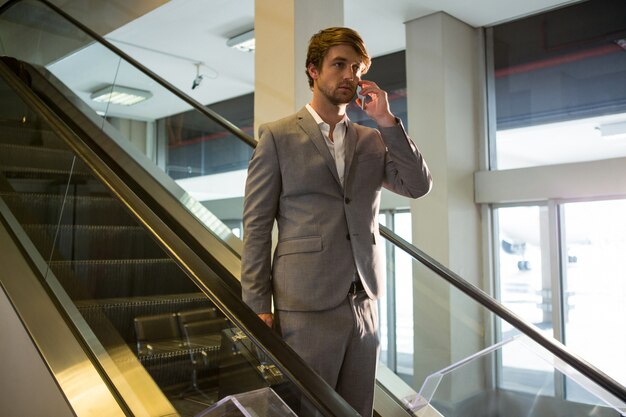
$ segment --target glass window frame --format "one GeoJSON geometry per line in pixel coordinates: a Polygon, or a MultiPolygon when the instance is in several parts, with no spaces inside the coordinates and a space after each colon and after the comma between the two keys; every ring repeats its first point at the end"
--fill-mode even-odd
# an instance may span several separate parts
{"type": "MultiPolygon", "coordinates": [[[[386,288],[385,305],[383,306],[380,299],[378,301],[380,314],[379,315],[379,329],[382,330],[383,320],[385,320],[386,332],[385,343],[386,341],[386,349],[384,352],[384,360],[381,354],[379,361],[384,363],[390,370],[399,375],[398,347],[397,338],[397,327],[398,323],[397,316],[396,283],[397,279],[396,259],[396,246],[387,241],[385,246],[386,268],[386,288]],[[385,309],[384,313],[381,308],[385,309]]],[[[396,224],[395,217],[398,214],[411,214],[410,208],[396,208],[394,209],[386,209],[380,210],[379,219],[384,216],[384,221],[380,223],[397,233],[395,229],[396,224]]],[[[402,374],[409,379],[413,374],[402,374]]],[[[381,332],[381,347],[383,341],[381,332]]]]}
{"type": "MultiPolygon", "coordinates": [[[[564,284],[567,265],[567,247],[565,239],[565,222],[564,215],[565,205],[571,203],[601,201],[626,198],[623,187],[612,185],[601,187],[595,192],[578,188],[576,184],[565,181],[559,181],[559,185],[566,183],[566,187],[561,187],[557,194],[548,187],[539,186],[516,199],[513,194],[499,191],[514,184],[517,178],[521,179],[530,172],[545,173],[542,166],[519,169],[511,176],[502,181],[491,181],[487,184],[477,184],[478,192],[482,186],[492,187],[486,201],[476,201],[484,207],[482,211],[485,221],[483,228],[483,235],[488,243],[485,246],[484,264],[489,272],[489,284],[495,298],[499,298],[501,284],[499,274],[499,241],[497,209],[502,208],[535,205],[546,206],[548,223],[546,230],[550,255],[548,259],[552,292],[551,302],[553,323],[553,337],[564,344],[567,340],[565,327],[564,284]],[[529,199],[527,194],[536,195],[529,199]]],[[[484,48],[484,71],[485,125],[482,143],[485,158],[480,160],[482,170],[493,172],[492,178],[505,178],[498,175],[496,133],[497,128],[496,117],[493,29],[486,26],[483,30],[484,48]]],[[[555,398],[569,400],[567,390],[565,377],[555,374],[555,398]]],[[[495,382],[496,388],[502,387],[502,358],[499,354],[496,360],[495,382]]],[[[599,169],[594,178],[612,184],[614,180],[609,170],[599,169]]],[[[586,169],[598,168],[597,164],[583,162],[572,168],[583,175],[586,169]]],[[[493,337],[498,341],[501,336],[501,329],[495,324],[493,337]]],[[[571,173],[572,169],[551,171],[557,175],[564,173],[571,173]]]]}

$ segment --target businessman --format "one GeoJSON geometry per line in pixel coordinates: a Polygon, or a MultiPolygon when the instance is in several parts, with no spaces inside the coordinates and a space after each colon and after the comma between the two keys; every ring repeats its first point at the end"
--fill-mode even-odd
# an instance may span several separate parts
{"type": "Polygon", "coordinates": [[[295,351],[364,417],[372,416],[375,375],[379,345],[377,333],[378,318],[376,301],[385,286],[381,251],[384,245],[379,235],[378,218],[381,187],[411,198],[418,198],[428,193],[433,182],[425,161],[399,120],[390,111],[387,94],[372,81],[360,79],[369,69],[371,61],[360,35],[352,29],[336,27],[320,31],[310,39],[305,68],[314,98],[296,114],[260,127],[258,145],[250,161],[246,186],[244,208],[244,247],[242,261],[242,284],[244,300],[266,324],[273,327],[295,351]],[[379,127],[375,129],[352,123],[346,115],[346,107],[355,97],[359,86],[361,97],[355,101],[379,127]],[[272,231],[274,220],[278,226],[278,243],[271,259],[272,231]]]}

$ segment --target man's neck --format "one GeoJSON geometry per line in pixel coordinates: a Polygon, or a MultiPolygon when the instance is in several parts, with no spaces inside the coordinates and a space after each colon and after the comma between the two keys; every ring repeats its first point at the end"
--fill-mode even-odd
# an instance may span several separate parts
{"type": "Polygon", "coordinates": [[[310,103],[312,108],[316,111],[323,121],[330,125],[332,132],[336,124],[342,120],[346,112],[347,104],[335,105],[326,101],[316,100],[315,95],[310,103]]]}

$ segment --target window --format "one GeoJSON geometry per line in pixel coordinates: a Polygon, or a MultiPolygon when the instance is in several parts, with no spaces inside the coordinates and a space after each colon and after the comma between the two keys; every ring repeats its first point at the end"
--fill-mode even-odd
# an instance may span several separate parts
{"type": "Polygon", "coordinates": [[[496,114],[496,136],[492,146],[495,150],[491,169],[507,169],[621,157],[626,156],[626,2],[619,0],[595,0],[493,27],[489,32],[493,48],[493,73],[496,114]]]}
{"type": "MultiPolygon", "coordinates": [[[[547,337],[553,337],[552,300],[553,285],[551,277],[548,250],[548,210],[546,206],[534,205],[499,208],[495,210],[499,248],[498,263],[499,289],[499,298],[503,304],[515,313],[540,328],[547,337]]],[[[505,388],[514,389],[531,393],[554,394],[554,384],[551,367],[537,358],[533,354],[518,344],[511,344],[504,347],[501,354],[502,369],[500,385],[505,388]]],[[[516,335],[513,327],[503,322],[501,333],[501,340],[507,340],[516,335]]]]}
{"type": "MultiPolygon", "coordinates": [[[[491,171],[526,168],[506,173],[520,176],[540,171],[537,167],[581,162],[569,171],[556,169],[549,172],[575,172],[584,178],[588,166],[601,166],[584,162],[626,157],[626,2],[618,0],[593,0],[488,28],[486,37],[489,60],[489,94],[495,111],[490,114],[490,167],[491,171]]],[[[496,294],[506,306],[548,335],[564,343],[573,352],[621,383],[626,384],[626,359],[624,355],[626,316],[626,270],[621,260],[626,252],[626,203],[622,186],[603,186],[615,183],[615,173],[595,167],[598,191],[580,193],[576,177],[558,178],[559,190],[541,188],[536,201],[519,203],[509,195],[507,201],[496,201],[493,205],[496,294]]],[[[501,352],[498,383],[499,387],[584,402],[589,396],[575,383],[512,345],[501,352]]],[[[514,334],[503,324],[499,336],[504,340],[514,334]]]]}
{"type": "MultiPolygon", "coordinates": [[[[626,362],[625,358],[626,334],[623,330],[625,325],[626,313],[626,265],[623,258],[626,250],[626,200],[616,200],[570,203],[563,205],[565,253],[563,257],[564,285],[565,300],[564,307],[565,342],[570,347],[616,380],[626,385],[626,362]]],[[[572,395],[576,398],[582,395],[571,388],[572,395]]]]}
{"type": "MultiPolygon", "coordinates": [[[[411,384],[413,372],[414,335],[413,316],[413,279],[412,260],[408,254],[395,248],[391,243],[386,243],[386,251],[387,255],[385,263],[387,282],[387,295],[379,300],[379,322],[381,347],[380,360],[392,370],[411,384]]],[[[407,210],[388,210],[380,213],[379,222],[393,231],[408,242],[412,241],[411,213],[407,210]]]]}

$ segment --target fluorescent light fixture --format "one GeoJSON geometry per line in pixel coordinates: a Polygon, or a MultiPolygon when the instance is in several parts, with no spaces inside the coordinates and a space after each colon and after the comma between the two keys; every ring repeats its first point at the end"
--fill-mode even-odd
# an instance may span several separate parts
{"type": "Polygon", "coordinates": [[[600,132],[601,137],[605,139],[620,139],[626,137],[626,121],[619,122],[602,124],[597,128],[600,132]]]}
{"type": "Polygon", "coordinates": [[[255,49],[255,40],[254,29],[251,30],[238,35],[231,38],[226,42],[227,46],[237,49],[244,52],[253,52],[255,49]]]}
{"type": "Polygon", "coordinates": [[[110,85],[108,86],[96,91],[91,94],[91,99],[98,102],[117,104],[125,106],[131,106],[152,97],[152,92],[132,88],[115,85],[110,85]]]}

